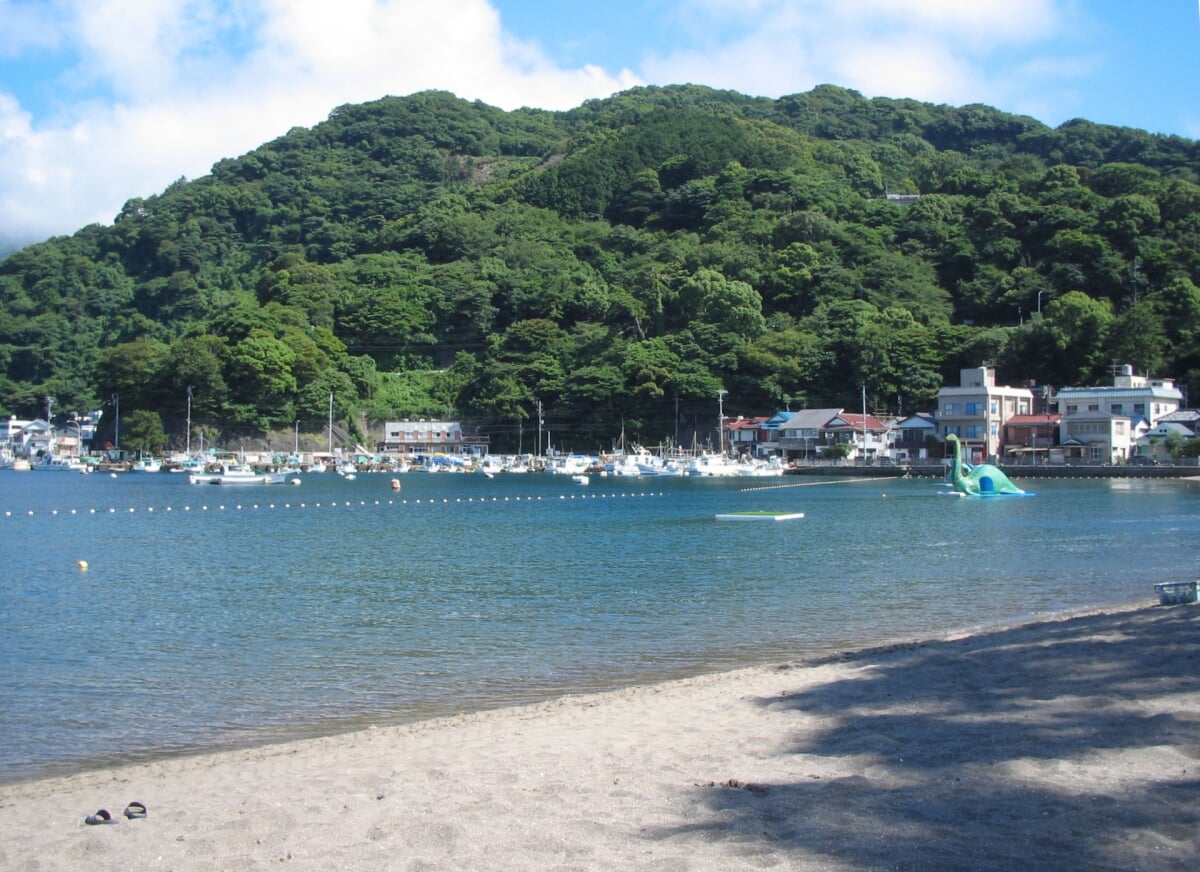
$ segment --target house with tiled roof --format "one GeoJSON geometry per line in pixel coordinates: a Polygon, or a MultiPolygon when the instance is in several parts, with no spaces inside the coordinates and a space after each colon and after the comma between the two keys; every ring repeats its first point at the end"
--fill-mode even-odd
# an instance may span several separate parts
{"type": "Polygon", "coordinates": [[[1175,411],[1162,416],[1159,420],[1159,424],[1167,423],[1182,424],[1189,432],[1189,438],[1200,435],[1200,410],[1194,409],[1179,409],[1175,411]]]}
{"type": "Polygon", "coordinates": [[[1196,431],[1184,421],[1163,419],[1144,435],[1136,440],[1134,454],[1146,456],[1162,461],[1168,461],[1172,459],[1171,454],[1167,441],[1169,437],[1177,437],[1181,440],[1195,439],[1196,431]]]}
{"type": "MultiPolygon", "coordinates": [[[[916,460],[930,459],[930,441],[937,441],[937,419],[932,413],[918,412],[896,421],[893,427],[893,435],[892,450],[895,454],[895,459],[902,462],[916,460]]],[[[935,456],[941,457],[940,450],[935,456]]]]}
{"type": "Polygon", "coordinates": [[[852,447],[848,458],[871,460],[878,457],[889,456],[889,428],[875,416],[851,413],[843,411],[826,422],[822,430],[824,445],[848,444],[852,447]]]}
{"type": "Polygon", "coordinates": [[[832,419],[841,414],[842,408],[821,408],[819,409],[806,409],[790,413],[790,418],[779,427],[778,446],[783,455],[792,460],[808,460],[820,456],[824,437],[823,428],[832,419]]]}
{"type": "Polygon", "coordinates": [[[734,456],[757,456],[757,447],[762,437],[761,432],[762,427],[768,419],[766,416],[754,417],[739,417],[726,420],[725,425],[725,443],[728,447],[729,453],[734,456]]]}
{"type": "Polygon", "coordinates": [[[1003,453],[1007,462],[1042,462],[1049,459],[1051,450],[1059,444],[1058,432],[1061,416],[1055,413],[1040,413],[1038,414],[1014,415],[1005,424],[1003,446],[1003,453]]]}

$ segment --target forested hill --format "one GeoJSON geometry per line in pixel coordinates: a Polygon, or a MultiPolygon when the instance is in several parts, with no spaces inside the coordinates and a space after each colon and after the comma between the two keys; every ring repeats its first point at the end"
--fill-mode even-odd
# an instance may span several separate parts
{"type": "Polygon", "coordinates": [[[1200,397],[1200,148],[1195,141],[1074,120],[1056,129],[984,106],[951,107],[863,96],[831,85],[775,100],[692,86],[636,89],[565,112],[505,111],[436,91],[339,108],[313,129],[297,129],[192,181],[179,180],[157,196],[129,201],[110,227],[94,226],[17,251],[0,263],[0,413],[44,414],[46,395],[63,411],[101,408],[120,398],[123,442],[177,429],[191,391],[193,419],[214,438],[263,429],[323,426],[332,393],[337,417],[353,430],[364,420],[452,416],[478,424],[502,446],[541,419],[559,444],[590,449],[610,444],[620,429],[646,444],[673,435],[680,421],[715,421],[717,391],[726,389],[725,414],[760,414],[788,406],[858,406],[862,385],[875,412],[929,410],[937,388],[964,367],[993,362],[1003,382],[1062,385],[1108,382],[1113,361],[1178,379],[1200,397]]]}

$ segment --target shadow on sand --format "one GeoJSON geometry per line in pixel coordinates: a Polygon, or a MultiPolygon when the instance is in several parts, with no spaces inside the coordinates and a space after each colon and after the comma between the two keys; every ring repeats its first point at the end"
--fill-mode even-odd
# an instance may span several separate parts
{"type": "Polygon", "coordinates": [[[742,840],[748,857],[760,852],[814,867],[869,869],[1193,869],[1200,865],[1200,606],[1175,606],[1054,621],[962,639],[874,649],[826,659],[844,661],[853,675],[793,695],[757,700],[757,705],[796,716],[787,747],[789,779],[776,783],[730,781],[699,788],[707,819],[686,829],[717,841],[742,840]],[[796,779],[808,762],[814,773],[796,779]]]}

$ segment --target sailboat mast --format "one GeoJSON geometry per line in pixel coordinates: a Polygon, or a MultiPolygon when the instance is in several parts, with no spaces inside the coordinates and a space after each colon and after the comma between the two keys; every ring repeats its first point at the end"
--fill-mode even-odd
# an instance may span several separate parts
{"type": "Polygon", "coordinates": [[[867,456],[867,410],[865,388],[865,383],[862,387],[862,400],[863,422],[863,463],[865,467],[867,456]]]}

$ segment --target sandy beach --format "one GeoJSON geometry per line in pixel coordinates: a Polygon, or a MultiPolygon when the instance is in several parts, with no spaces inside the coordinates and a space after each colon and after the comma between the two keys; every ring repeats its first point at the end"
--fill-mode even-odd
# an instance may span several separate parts
{"type": "Polygon", "coordinates": [[[1133,610],[1081,615],[970,636],[916,642],[501,710],[254,749],[182,758],[0,787],[0,867],[7,870],[486,869],[590,870],[867,869],[1193,869],[1200,861],[1200,606],[1151,606],[1133,610]],[[103,807],[118,824],[87,826],[84,818],[103,807]],[[146,804],[147,817],[128,819],[121,814],[131,800],[146,804]]]}

